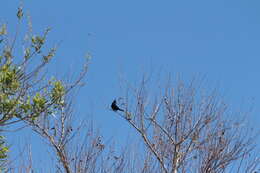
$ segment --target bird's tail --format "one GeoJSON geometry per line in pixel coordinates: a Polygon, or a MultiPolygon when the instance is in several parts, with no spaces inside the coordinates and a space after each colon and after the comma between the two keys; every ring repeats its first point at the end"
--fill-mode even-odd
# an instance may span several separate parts
{"type": "Polygon", "coordinates": [[[122,112],[124,112],[124,110],[120,108],[118,110],[122,112]]]}

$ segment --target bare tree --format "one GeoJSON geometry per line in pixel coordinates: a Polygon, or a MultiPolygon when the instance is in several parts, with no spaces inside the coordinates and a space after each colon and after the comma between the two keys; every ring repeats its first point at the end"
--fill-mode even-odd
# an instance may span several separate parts
{"type": "Polygon", "coordinates": [[[186,85],[180,80],[174,88],[169,81],[165,88],[159,87],[159,94],[155,95],[156,92],[148,93],[152,89],[151,84],[147,78],[143,78],[138,87],[133,87],[125,81],[126,95],[121,106],[126,111],[123,113],[117,112],[123,118],[139,133],[147,151],[151,153],[156,162],[147,163],[148,167],[155,167],[147,172],[161,172],[170,173],[187,172],[210,173],[233,172],[248,172],[252,173],[258,169],[260,164],[260,160],[255,151],[256,141],[256,136],[246,125],[245,116],[241,116],[241,113],[236,113],[232,112],[219,96],[217,91],[208,92],[195,85],[195,80],[186,85]]]}

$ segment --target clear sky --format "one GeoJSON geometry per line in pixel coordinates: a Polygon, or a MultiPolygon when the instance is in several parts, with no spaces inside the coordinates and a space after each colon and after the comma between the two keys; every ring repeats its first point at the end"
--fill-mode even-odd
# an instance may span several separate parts
{"type": "MultiPolygon", "coordinates": [[[[218,84],[229,102],[237,108],[244,103],[254,103],[255,112],[252,116],[252,123],[255,128],[259,128],[260,116],[260,94],[259,90],[260,86],[260,0],[217,0],[213,1],[207,0],[187,0],[179,1],[167,0],[163,1],[147,0],[133,0],[129,1],[115,0],[104,1],[96,0],[58,1],[50,0],[41,1],[28,0],[22,2],[27,13],[31,15],[35,33],[39,33],[49,26],[53,28],[49,36],[50,44],[61,42],[56,58],[51,65],[54,73],[71,70],[78,70],[82,57],[89,51],[92,56],[92,61],[86,81],[87,85],[82,89],[77,106],[80,116],[87,116],[91,114],[93,119],[101,129],[104,135],[120,139],[129,130],[121,130],[128,128],[125,122],[114,116],[113,112],[109,111],[108,106],[115,97],[121,96],[119,90],[119,77],[121,73],[131,82],[135,82],[142,77],[143,72],[148,72],[152,69],[168,72],[174,75],[181,75],[185,80],[197,75],[206,75],[210,84],[218,84]]],[[[16,11],[20,1],[16,0],[8,0],[1,2],[0,11],[0,22],[7,22],[14,29],[16,25],[16,11]]]]}

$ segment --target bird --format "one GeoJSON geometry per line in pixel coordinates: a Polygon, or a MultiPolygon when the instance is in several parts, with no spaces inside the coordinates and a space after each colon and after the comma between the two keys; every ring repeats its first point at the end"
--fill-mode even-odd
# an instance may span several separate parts
{"type": "Polygon", "coordinates": [[[117,100],[113,100],[112,104],[111,105],[112,110],[116,112],[116,111],[120,111],[124,112],[124,110],[118,107],[116,101],[117,100]]]}

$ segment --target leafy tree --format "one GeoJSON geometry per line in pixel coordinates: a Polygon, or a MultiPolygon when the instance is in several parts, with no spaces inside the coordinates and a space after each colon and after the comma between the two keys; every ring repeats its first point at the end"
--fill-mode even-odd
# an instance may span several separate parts
{"type": "MultiPolygon", "coordinates": [[[[112,152],[108,150],[106,154],[102,155],[105,147],[102,137],[90,124],[86,124],[84,121],[74,127],[73,128],[74,116],[72,109],[74,91],[82,86],[84,78],[87,72],[90,57],[86,56],[86,61],[82,68],[81,72],[73,82],[69,83],[46,74],[46,69],[53,58],[55,58],[57,47],[52,47],[47,50],[47,37],[50,30],[48,27],[41,35],[37,35],[32,32],[32,22],[28,20],[29,29],[22,44],[25,47],[22,55],[15,54],[19,48],[14,46],[19,36],[19,26],[16,32],[14,40],[10,41],[7,24],[0,25],[0,97],[0,126],[4,129],[9,126],[19,123],[28,127],[46,141],[53,150],[57,160],[55,162],[56,172],[65,172],[69,173],[76,172],[103,172],[108,169],[112,171],[118,168],[118,161],[112,159],[112,152]],[[104,158],[107,162],[102,164],[104,158]],[[88,128],[88,134],[84,133],[88,128]]],[[[31,156],[28,151],[29,162],[20,166],[18,165],[12,165],[8,157],[8,151],[12,148],[8,148],[3,133],[0,137],[0,161],[2,170],[6,172],[33,172],[39,170],[33,166],[31,156]]],[[[19,6],[17,14],[18,26],[24,24],[24,19],[23,8],[19,6]]],[[[25,158],[20,159],[25,161],[25,158]]]]}
{"type": "MultiPolygon", "coordinates": [[[[48,51],[43,50],[47,40],[47,36],[50,30],[48,27],[42,35],[34,35],[30,29],[26,36],[24,54],[19,57],[14,55],[17,47],[14,47],[16,41],[19,35],[16,34],[14,40],[10,41],[8,35],[7,24],[2,24],[0,31],[0,49],[1,53],[0,58],[0,127],[9,126],[15,123],[22,122],[33,128],[34,131],[39,132],[52,142],[54,142],[52,138],[48,138],[48,133],[44,131],[46,125],[44,123],[52,116],[59,112],[63,112],[66,106],[65,99],[71,90],[78,86],[85,75],[87,71],[87,63],[83,68],[82,72],[77,80],[71,84],[67,84],[60,80],[53,77],[48,79],[48,78],[44,70],[54,56],[56,51],[56,47],[53,47],[48,51]]],[[[8,148],[5,143],[4,136],[1,136],[0,141],[0,153],[1,161],[7,158],[8,148]]],[[[18,25],[22,25],[23,15],[23,10],[20,6],[17,13],[18,25]]],[[[60,146],[58,147],[55,143],[56,150],[61,162],[65,162],[63,154],[60,150],[60,146]]]]}

